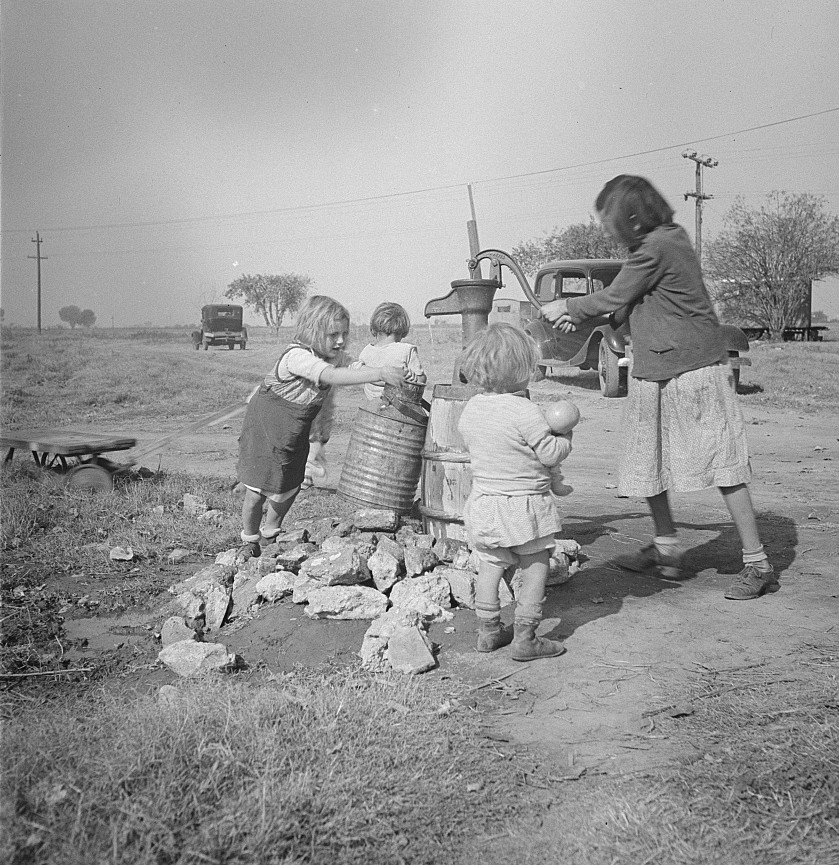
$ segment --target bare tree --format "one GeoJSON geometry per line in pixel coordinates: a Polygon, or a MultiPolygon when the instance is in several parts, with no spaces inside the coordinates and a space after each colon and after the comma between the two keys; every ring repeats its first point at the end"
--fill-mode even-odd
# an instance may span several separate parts
{"type": "Polygon", "coordinates": [[[826,212],[824,199],[805,193],[772,192],[761,208],[749,208],[742,198],[737,198],[725,218],[723,230],[708,246],[705,271],[710,280],[709,289],[725,318],[744,325],[750,324],[768,329],[772,339],[780,339],[785,328],[809,323],[801,320],[808,308],[812,281],[839,272],[839,218],[826,212]]]}
{"type": "Polygon", "coordinates": [[[522,241],[512,249],[511,255],[528,276],[535,274],[542,265],[550,261],[581,258],[624,258],[627,251],[608,236],[594,220],[590,219],[588,223],[573,224],[561,230],[555,228],[540,240],[522,241]]]}

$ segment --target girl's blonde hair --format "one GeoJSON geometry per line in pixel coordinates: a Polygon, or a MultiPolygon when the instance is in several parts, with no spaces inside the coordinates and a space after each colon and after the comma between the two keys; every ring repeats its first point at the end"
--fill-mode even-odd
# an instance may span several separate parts
{"type": "Polygon", "coordinates": [[[540,357],[540,351],[534,339],[515,326],[504,323],[495,323],[478,333],[469,343],[463,353],[460,361],[461,371],[468,383],[496,393],[512,392],[527,384],[540,357]]]}
{"type": "Polygon", "coordinates": [[[349,324],[350,320],[349,311],[341,304],[328,296],[316,295],[310,298],[298,314],[293,338],[293,342],[308,346],[315,350],[319,354],[324,355],[328,349],[327,339],[330,333],[334,331],[340,322],[345,321],[349,324]]]}
{"type": "Polygon", "coordinates": [[[393,335],[399,340],[403,339],[408,333],[410,329],[410,320],[406,311],[401,305],[390,302],[385,302],[377,306],[373,313],[370,323],[370,331],[373,336],[383,335],[393,335]]]}

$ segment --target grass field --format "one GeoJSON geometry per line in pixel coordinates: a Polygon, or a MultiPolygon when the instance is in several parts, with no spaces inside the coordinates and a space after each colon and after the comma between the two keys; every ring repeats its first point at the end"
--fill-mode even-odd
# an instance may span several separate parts
{"type": "MultiPolygon", "coordinates": [[[[236,539],[238,499],[224,479],[176,474],[121,483],[113,492],[95,497],[65,488],[58,478],[19,461],[2,469],[2,704],[3,746],[0,857],[9,863],[372,863],[519,863],[763,865],[824,865],[839,861],[839,732],[835,657],[812,651],[798,675],[777,683],[747,671],[732,674],[729,688],[673,697],[702,700],[708,711],[686,719],[658,718],[660,728],[691,741],[700,758],[639,776],[564,778],[562,769],[487,737],[488,714],[495,708],[491,689],[470,693],[453,681],[432,677],[409,680],[367,674],[357,669],[305,670],[270,680],[244,675],[223,681],[179,684],[179,698],[164,703],[131,687],[139,663],[126,656],[90,674],[50,673],[65,668],[60,612],[73,574],[98,575],[107,588],[99,611],[119,611],[149,601],[172,580],[164,558],[174,545],[188,545],[206,559],[236,539]],[[179,505],[185,492],[197,492],[228,515],[215,527],[195,523],[179,505]],[[104,542],[137,550],[137,563],[110,562],[95,545],[104,542]]],[[[68,333],[4,330],[2,347],[4,427],[92,424],[173,428],[217,407],[244,399],[272,352],[273,338],[259,333],[246,353],[192,353],[188,331],[68,333]]],[[[835,413],[839,405],[839,341],[755,345],[742,379],[742,400],[808,413],[835,413]]],[[[413,333],[431,381],[448,381],[461,338],[457,328],[413,333]]],[[[323,497],[301,504],[300,518],[316,517],[342,506],[323,497]]],[[[590,382],[594,373],[567,372],[562,380],[590,382]]]]}

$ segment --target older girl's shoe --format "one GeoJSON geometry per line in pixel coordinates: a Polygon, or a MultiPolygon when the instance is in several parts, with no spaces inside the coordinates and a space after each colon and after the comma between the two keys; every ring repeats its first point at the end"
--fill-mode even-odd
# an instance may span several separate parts
{"type": "Polygon", "coordinates": [[[747,564],[744,568],[736,577],[725,593],[725,598],[735,600],[748,600],[758,598],[764,594],[777,592],[780,588],[780,584],[771,565],[768,570],[761,570],[753,564],[747,564]]]}

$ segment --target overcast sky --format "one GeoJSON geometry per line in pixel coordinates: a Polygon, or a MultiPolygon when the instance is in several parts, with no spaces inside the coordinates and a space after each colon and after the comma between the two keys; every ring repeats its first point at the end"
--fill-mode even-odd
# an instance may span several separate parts
{"type": "MultiPolygon", "coordinates": [[[[481,246],[503,248],[588,218],[601,185],[617,173],[642,173],[659,186],[693,236],[694,163],[680,156],[688,145],[720,161],[705,173],[704,243],[712,239],[737,195],[758,206],[772,190],[815,193],[839,214],[839,4],[834,0],[709,2],[586,0],[133,0],[2,0],[2,303],[8,323],[36,324],[36,229],[41,232],[43,324],[58,324],[58,308],[69,303],[93,309],[101,326],[198,322],[198,310],[241,274],[295,272],[311,276],[315,291],[339,298],[360,318],[385,298],[403,303],[419,323],[424,303],[449,291],[451,280],[467,277],[469,201],[466,184],[472,184],[481,246]]],[[[839,316],[839,279],[819,284],[813,306],[839,316]]],[[[513,284],[500,294],[520,296],[513,284]]]]}

